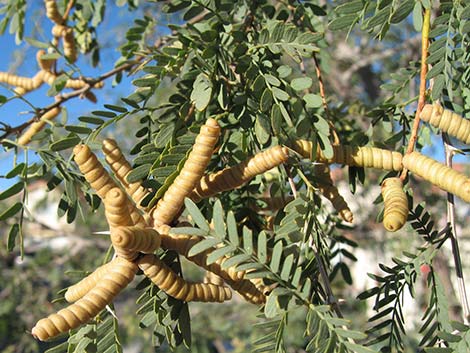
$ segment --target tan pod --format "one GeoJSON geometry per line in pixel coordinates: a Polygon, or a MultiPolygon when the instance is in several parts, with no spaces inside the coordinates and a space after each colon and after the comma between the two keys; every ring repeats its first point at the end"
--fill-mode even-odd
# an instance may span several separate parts
{"type": "MultiPolygon", "coordinates": [[[[403,169],[402,162],[403,157],[401,153],[373,147],[363,147],[343,145],[333,145],[333,157],[329,158],[324,157],[320,150],[317,151],[315,161],[322,163],[326,163],[330,164],[335,163],[367,168],[371,168],[387,170],[399,171],[403,169]]],[[[294,144],[293,149],[304,157],[307,158],[311,158],[312,152],[312,142],[304,140],[297,140],[294,144]]]]}
{"type": "Polygon", "coordinates": [[[52,69],[56,61],[55,59],[42,59],[42,56],[47,54],[45,50],[38,50],[38,52],[36,54],[36,58],[38,65],[40,68],[42,70],[50,72],[52,69]]]}
{"type": "Polygon", "coordinates": [[[102,144],[102,148],[107,162],[116,177],[139,209],[145,210],[146,209],[140,206],[141,201],[150,193],[138,182],[132,183],[128,183],[127,178],[128,174],[132,171],[132,167],[125,158],[115,140],[109,139],[105,139],[102,144]]]}
{"type": "Polygon", "coordinates": [[[174,298],[188,302],[192,301],[211,302],[222,302],[231,299],[231,292],[229,288],[213,284],[199,283],[188,283],[174,272],[162,261],[154,255],[146,255],[138,260],[138,265],[149,279],[163,291],[174,298]]]}
{"type": "Polygon", "coordinates": [[[97,283],[91,290],[75,303],[43,319],[39,320],[32,330],[32,335],[36,338],[43,341],[54,337],[71,329],[77,328],[81,325],[86,323],[95,316],[109,304],[111,303],[115,296],[131,282],[137,271],[137,266],[133,263],[124,259],[117,258],[109,270],[97,283]]]}
{"type": "Polygon", "coordinates": [[[315,165],[314,169],[317,177],[319,178],[318,183],[318,188],[321,194],[331,202],[334,208],[338,213],[341,218],[347,222],[352,223],[353,221],[353,214],[347,204],[343,197],[340,195],[338,190],[331,179],[329,166],[325,164],[318,164],[320,165],[315,165]]]}
{"type": "Polygon", "coordinates": [[[436,103],[432,104],[426,104],[423,109],[420,115],[421,119],[438,128],[466,144],[470,144],[470,121],[451,111],[443,108],[440,104],[436,103]]]}
{"type": "Polygon", "coordinates": [[[381,190],[384,203],[384,209],[383,222],[385,229],[391,232],[394,232],[402,228],[406,221],[409,213],[407,197],[403,189],[403,184],[401,179],[397,177],[392,178],[388,178],[383,181],[381,190]]]}
{"type": "Polygon", "coordinates": [[[18,140],[18,144],[23,146],[27,145],[36,134],[43,129],[46,124],[46,121],[50,121],[57,117],[61,111],[60,107],[55,107],[42,115],[39,121],[32,123],[26,131],[22,134],[18,140]]]}
{"type": "Polygon", "coordinates": [[[287,161],[288,157],[288,152],[287,148],[278,145],[270,148],[251,157],[239,164],[205,176],[200,181],[191,194],[190,197],[193,201],[197,202],[204,198],[210,197],[224,191],[231,190],[239,187],[249,181],[257,175],[261,174],[287,161]]]}
{"type": "Polygon", "coordinates": [[[64,22],[62,16],[59,12],[57,7],[56,0],[44,0],[46,11],[46,16],[53,22],[57,24],[61,24],[64,22]]]}
{"type": "Polygon", "coordinates": [[[160,233],[153,229],[145,229],[140,227],[132,226],[130,227],[118,227],[111,229],[111,240],[116,252],[118,256],[126,258],[129,260],[133,260],[137,257],[139,252],[144,253],[152,253],[160,247],[161,241],[160,233]]]}
{"type": "Polygon", "coordinates": [[[118,187],[114,187],[107,192],[103,201],[105,208],[105,215],[108,223],[111,229],[117,227],[124,227],[131,226],[134,224],[132,219],[130,215],[128,205],[130,202],[125,193],[118,187]]]}
{"type": "Polygon", "coordinates": [[[111,189],[117,187],[114,182],[88,146],[81,144],[73,148],[74,159],[88,183],[95,189],[96,193],[101,199],[105,198],[107,192],[111,189]]]}
{"type": "Polygon", "coordinates": [[[194,145],[181,171],[174,181],[157,204],[150,212],[150,214],[154,222],[154,228],[164,224],[170,224],[181,208],[184,202],[184,198],[190,194],[202,176],[211,158],[216,143],[220,134],[220,128],[216,120],[212,119],[208,119],[205,124],[201,128],[194,145]]]}
{"type": "Polygon", "coordinates": [[[113,266],[116,259],[113,259],[112,261],[97,268],[90,274],[75,284],[69,287],[65,293],[65,298],[67,302],[74,302],[81,298],[93,288],[98,282],[109,270],[113,266]]]}
{"type": "Polygon", "coordinates": [[[418,152],[413,152],[406,155],[403,159],[403,166],[410,171],[444,190],[457,196],[466,202],[470,202],[470,181],[467,176],[432,159],[423,155],[418,152]]]}

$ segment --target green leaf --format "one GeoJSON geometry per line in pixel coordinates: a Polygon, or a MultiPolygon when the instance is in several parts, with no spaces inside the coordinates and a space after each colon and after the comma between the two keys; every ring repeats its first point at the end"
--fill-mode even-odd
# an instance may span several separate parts
{"type": "MultiPolygon", "coordinates": [[[[294,254],[291,254],[287,256],[283,264],[281,273],[280,275],[281,279],[287,282],[289,279],[292,268],[294,261],[294,254]]],[[[292,285],[297,286],[297,284],[291,283],[292,285]]]]}
{"type": "Polygon", "coordinates": [[[108,111],[92,111],[92,114],[98,116],[108,118],[113,118],[117,116],[118,115],[114,112],[108,111]]]}
{"type": "Polygon", "coordinates": [[[213,86],[211,81],[207,75],[201,72],[197,77],[194,83],[192,92],[190,97],[192,102],[194,102],[195,106],[198,111],[202,111],[206,109],[211,99],[212,91],[213,86]]]}
{"type": "Polygon", "coordinates": [[[305,95],[304,94],[303,100],[305,101],[307,109],[308,108],[318,108],[322,106],[322,100],[321,96],[314,94],[310,93],[305,95]]]}
{"type": "Polygon", "coordinates": [[[279,313],[279,310],[277,304],[277,295],[273,294],[273,292],[268,296],[264,309],[264,313],[267,319],[276,317],[279,313]]]}
{"type": "Polygon", "coordinates": [[[352,0],[354,1],[349,1],[343,4],[336,7],[335,7],[334,11],[339,14],[356,14],[362,10],[364,6],[363,1],[361,0],[352,0]]]}
{"type": "Polygon", "coordinates": [[[224,212],[220,200],[217,200],[214,205],[213,210],[213,220],[215,235],[220,239],[224,239],[226,236],[226,231],[224,221],[224,212]]]}
{"type": "Polygon", "coordinates": [[[423,24],[423,19],[421,2],[417,1],[414,6],[413,11],[412,20],[413,18],[413,25],[416,32],[421,32],[423,24]]]}
{"type": "Polygon", "coordinates": [[[13,185],[7,189],[0,193],[0,200],[3,200],[12,196],[15,195],[23,190],[24,186],[24,182],[22,181],[19,182],[13,185]]]}
{"type": "Polygon", "coordinates": [[[349,349],[356,353],[377,353],[377,351],[368,347],[346,341],[343,344],[349,349]]]}
{"type": "Polygon", "coordinates": [[[257,254],[258,258],[261,263],[266,263],[267,259],[267,237],[266,232],[263,231],[259,234],[258,239],[258,245],[257,254]]]}
{"type": "Polygon", "coordinates": [[[342,30],[349,27],[353,24],[357,22],[359,18],[356,14],[352,14],[350,15],[342,16],[335,19],[331,22],[329,23],[328,28],[329,30],[333,31],[337,31],[342,30]]]}
{"type": "Polygon", "coordinates": [[[26,164],[22,162],[17,165],[5,175],[6,180],[7,179],[10,179],[15,177],[23,173],[26,164]]]}
{"type": "Polygon", "coordinates": [[[274,96],[275,97],[280,100],[283,101],[287,101],[290,97],[285,91],[280,89],[276,87],[272,87],[272,92],[274,96]]]}
{"type": "Polygon", "coordinates": [[[16,242],[16,238],[20,230],[20,228],[19,224],[15,223],[10,228],[7,239],[7,251],[11,252],[14,248],[16,242]]]}
{"type": "Polygon", "coordinates": [[[245,251],[249,254],[251,254],[252,251],[253,253],[253,234],[251,230],[245,226],[243,228],[243,247],[245,251]]]}
{"type": "Polygon", "coordinates": [[[25,41],[31,45],[31,46],[42,49],[48,49],[49,47],[49,43],[42,42],[33,38],[27,37],[25,37],[25,41]]]}
{"type": "Polygon", "coordinates": [[[144,164],[137,167],[136,167],[130,171],[126,178],[129,183],[133,183],[141,180],[145,178],[146,178],[149,173],[151,166],[151,164],[144,164]]]}
{"type": "Polygon", "coordinates": [[[91,117],[90,117],[83,116],[78,118],[79,121],[84,122],[95,125],[101,125],[105,122],[104,120],[99,118],[91,117]]]}
{"type": "Polygon", "coordinates": [[[104,104],[104,107],[110,110],[112,110],[119,113],[126,113],[128,111],[125,107],[119,106],[108,104],[104,104]]]}
{"type": "Polygon", "coordinates": [[[229,211],[227,215],[227,220],[226,224],[227,228],[228,236],[230,243],[234,245],[235,246],[239,246],[239,240],[237,226],[234,214],[232,211],[229,211]]]}
{"type": "Polygon", "coordinates": [[[218,248],[210,253],[206,260],[207,265],[209,265],[215,262],[220,258],[224,257],[230,253],[231,253],[236,250],[236,247],[230,245],[224,247],[218,248]]]}
{"type": "Polygon", "coordinates": [[[220,243],[220,239],[214,238],[209,238],[202,240],[194,245],[189,251],[188,253],[188,257],[191,257],[201,253],[207,250],[211,249],[216,245],[220,243]]]}
{"type": "Polygon", "coordinates": [[[170,229],[170,234],[178,235],[180,234],[194,236],[207,236],[207,232],[198,228],[188,227],[176,227],[170,229]]]}
{"type": "Polygon", "coordinates": [[[65,130],[79,134],[90,134],[92,131],[93,130],[89,128],[84,126],[70,125],[69,125],[65,127],[65,130]]]}
{"type": "Polygon", "coordinates": [[[299,91],[305,90],[309,89],[312,85],[313,84],[313,80],[309,77],[299,77],[301,78],[296,78],[291,81],[291,86],[294,90],[299,91]]]}
{"type": "Polygon", "coordinates": [[[21,202],[17,202],[10,207],[1,214],[0,215],[0,221],[3,221],[13,216],[20,211],[23,207],[21,202]]]}
{"type": "Polygon", "coordinates": [[[239,254],[231,257],[227,260],[222,263],[222,267],[223,269],[227,269],[234,266],[238,266],[238,265],[251,260],[251,256],[247,254],[239,254]]]}
{"type": "Polygon", "coordinates": [[[75,146],[80,142],[80,138],[78,136],[74,136],[72,137],[68,137],[55,142],[50,145],[50,149],[53,151],[59,151],[67,149],[75,146]]]}
{"type": "Polygon", "coordinates": [[[160,148],[164,148],[167,144],[173,137],[175,130],[175,124],[176,123],[172,122],[164,125],[160,130],[154,140],[155,142],[155,147],[160,148]]]}
{"type": "Polygon", "coordinates": [[[191,199],[187,198],[186,197],[184,203],[187,210],[191,216],[193,220],[197,225],[199,228],[207,232],[211,231],[210,230],[209,226],[206,221],[204,217],[197,206],[191,199]]]}
{"type": "Polygon", "coordinates": [[[271,257],[270,267],[273,272],[276,273],[278,272],[281,261],[282,254],[283,248],[282,241],[278,241],[275,245],[273,249],[273,251],[271,257]]]}
{"type": "Polygon", "coordinates": [[[264,112],[265,112],[271,108],[273,101],[273,96],[271,90],[268,88],[266,88],[263,93],[261,97],[260,106],[260,110],[264,112]]]}

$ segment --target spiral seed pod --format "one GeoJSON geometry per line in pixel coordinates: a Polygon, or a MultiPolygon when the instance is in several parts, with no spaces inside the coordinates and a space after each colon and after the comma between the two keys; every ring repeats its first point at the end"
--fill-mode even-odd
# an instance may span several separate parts
{"type": "Polygon", "coordinates": [[[199,182],[189,197],[195,202],[197,202],[204,198],[210,197],[220,192],[234,189],[243,185],[257,175],[265,172],[287,161],[288,157],[288,151],[286,147],[274,146],[249,158],[243,162],[234,166],[226,168],[215,173],[204,176],[199,182]]]}
{"type": "Polygon", "coordinates": [[[97,268],[90,274],[75,284],[69,287],[65,293],[65,298],[67,302],[74,302],[81,298],[93,288],[94,288],[99,281],[104,275],[110,271],[110,268],[115,265],[115,261],[121,261],[116,258],[111,261],[97,268]]]}
{"type": "Polygon", "coordinates": [[[129,210],[128,206],[130,202],[125,193],[118,187],[114,187],[107,192],[103,201],[105,208],[105,215],[108,223],[111,229],[117,227],[126,227],[134,225],[131,216],[130,218],[129,210]]]}
{"type": "Polygon", "coordinates": [[[408,201],[405,193],[403,189],[403,184],[400,178],[395,177],[385,179],[382,184],[382,194],[384,202],[384,210],[383,223],[385,228],[390,232],[394,232],[402,228],[406,221],[409,212],[408,207],[408,201]]]}
{"type": "Polygon", "coordinates": [[[42,83],[42,79],[38,79],[37,75],[32,78],[19,76],[15,75],[5,72],[0,72],[0,82],[3,82],[9,85],[16,86],[16,87],[24,89],[24,93],[31,91],[38,88],[42,83]]]}
{"type": "Polygon", "coordinates": [[[352,213],[343,197],[340,195],[338,190],[331,179],[329,166],[325,164],[319,164],[314,167],[316,175],[319,179],[318,189],[332,204],[334,208],[338,213],[341,218],[347,222],[352,223],[353,221],[353,213],[352,213]]]}
{"type": "MultiPolygon", "coordinates": [[[[334,154],[332,158],[325,158],[319,149],[316,154],[316,161],[318,162],[331,164],[334,163],[360,167],[399,171],[403,169],[402,162],[403,155],[395,151],[390,151],[373,147],[364,147],[341,145],[332,146],[334,154]]],[[[309,159],[312,154],[312,142],[303,140],[298,140],[294,142],[293,149],[304,157],[309,159]]]]}
{"type": "Polygon", "coordinates": [[[219,286],[223,286],[224,284],[224,279],[219,276],[209,271],[206,271],[204,277],[203,282],[206,283],[213,284],[219,286]]]}
{"type": "Polygon", "coordinates": [[[244,279],[243,278],[245,271],[238,271],[233,267],[231,267],[226,270],[222,268],[223,263],[229,259],[225,257],[220,258],[215,262],[207,266],[207,258],[212,251],[211,249],[200,253],[194,256],[188,256],[188,251],[202,239],[196,236],[170,235],[168,233],[170,227],[166,226],[162,226],[158,229],[162,237],[162,248],[173,250],[184,256],[190,261],[203,268],[219,276],[230,286],[241,294],[246,300],[255,304],[265,303],[266,297],[257,289],[255,285],[248,280],[244,279]]]}
{"type": "Polygon", "coordinates": [[[181,171],[174,181],[154,208],[150,212],[154,222],[154,226],[157,227],[163,224],[169,224],[177,214],[184,202],[184,198],[189,195],[203,175],[212,155],[214,147],[218,139],[220,132],[220,128],[216,120],[212,119],[208,119],[205,124],[201,128],[192,150],[181,171]]]}
{"type": "Polygon", "coordinates": [[[141,201],[148,195],[148,191],[138,182],[130,183],[126,180],[128,175],[132,170],[132,168],[125,158],[115,140],[109,139],[105,139],[103,142],[102,149],[105,155],[106,161],[119,181],[138,208],[145,210],[145,208],[140,206],[141,201]]]}
{"type": "MultiPolygon", "coordinates": [[[[65,84],[65,88],[76,89],[80,89],[86,86],[87,82],[81,79],[68,79],[65,84]]],[[[53,73],[46,71],[41,71],[42,73],[42,78],[43,82],[44,82],[50,86],[52,86],[57,78],[58,76],[53,74],[53,73]]],[[[100,81],[95,83],[92,87],[95,88],[100,88],[104,87],[104,81],[100,81]]]]}
{"type": "Polygon", "coordinates": [[[466,144],[470,144],[470,121],[465,119],[461,116],[449,110],[445,109],[438,103],[431,104],[426,104],[423,109],[420,115],[421,119],[438,128],[466,144]]]}
{"type": "Polygon", "coordinates": [[[124,259],[116,258],[116,261],[109,267],[108,271],[89,292],[75,303],[64,309],[43,319],[39,320],[32,330],[32,335],[36,338],[43,341],[56,336],[71,329],[76,328],[87,322],[95,316],[109,304],[111,303],[115,296],[131,282],[137,271],[137,266],[133,263],[124,259]]]}
{"type": "Polygon", "coordinates": [[[229,288],[212,284],[194,283],[189,283],[175,273],[162,261],[154,255],[146,255],[138,260],[138,265],[149,279],[162,290],[174,298],[188,302],[192,301],[213,302],[222,302],[231,299],[231,292],[229,288]]]}
{"type": "Polygon", "coordinates": [[[32,123],[29,127],[21,136],[18,140],[18,144],[22,146],[27,145],[31,141],[32,137],[40,131],[46,125],[46,121],[52,120],[58,116],[61,110],[60,107],[55,107],[42,115],[39,121],[32,123]]]}
{"type": "Polygon", "coordinates": [[[139,252],[146,253],[152,253],[160,247],[161,241],[160,233],[153,229],[146,229],[139,227],[131,226],[129,227],[116,227],[111,230],[111,240],[117,254],[122,257],[132,260],[136,258],[139,252]]]}
{"type": "Polygon", "coordinates": [[[73,149],[74,155],[74,159],[80,170],[84,175],[89,184],[95,189],[96,193],[101,199],[105,199],[106,193],[111,189],[117,187],[116,185],[107,172],[87,145],[78,145],[73,149]]]}
{"type": "Polygon", "coordinates": [[[55,0],[44,0],[46,11],[46,16],[53,22],[60,25],[64,22],[64,21],[61,14],[59,13],[56,2],[55,0]]]}
{"type": "Polygon", "coordinates": [[[403,166],[410,171],[444,190],[457,196],[466,202],[470,202],[470,181],[467,176],[452,169],[436,161],[417,152],[412,152],[412,153],[405,155],[403,159],[403,166]]]}
{"type": "Polygon", "coordinates": [[[36,54],[36,58],[38,65],[40,68],[42,70],[50,72],[52,68],[56,61],[55,59],[42,59],[42,56],[47,54],[45,50],[38,50],[36,54]]]}

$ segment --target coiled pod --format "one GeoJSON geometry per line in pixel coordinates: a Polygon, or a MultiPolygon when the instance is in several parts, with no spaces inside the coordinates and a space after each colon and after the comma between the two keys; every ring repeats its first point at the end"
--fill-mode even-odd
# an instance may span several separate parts
{"type": "Polygon", "coordinates": [[[204,277],[203,281],[204,283],[208,283],[220,286],[223,286],[224,284],[224,279],[219,276],[209,271],[206,271],[204,277]]]}
{"type": "Polygon", "coordinates": [[[449,110],[445,109],[438,103],[431,104],[426,104],[423,109],[420,115],[421,119],[438,128],[466,144],[470,144],[470,121],[465,119],[461,116],[449,110]]]}
{"type": "Polygon", "coordinates": [[[18,144],[22,146],[26,145],[31,141],[32,137],[40,131],[46,125],[46,121],[52,120],[58,116],[61,110],[60,107],[55,107],[42,115],[39,121],[32,123],[26,131],[22,134],[18,140],[18,144]]]}
{"type": "Polygon", "coordinates": [[[150,254],[144,256],[138,260],[138,266],[150,280],[162,290],[174,298],[188,302],[192,301],[213,302],[222,302],[231,299],[231,292],[229,288],[212,284],[196,283],[189,283],[172,271],[165,263],[155,256],[150,254]]]}
{"type": "Polygon", "coordinates": [[[134,225],[131,216],[130,218],[129,210],[128,206],[130,202],[125,193],[118,187],[112,187],[106,194],[103,200],[105,208],[105,215],[108,223],[111,229],[117,227],[126,227],[134,225]]]}
{"type": "Polygon", "coordinates": [[[75,40],[72,28],[62,25],[56,24],[52,29],[52,35],[57,38],[62,37],[63,42],[63,46],[64,56],[72,63],[76,61],[77,57],[77,52],[75,44],[75,40]]]}
{"type": "Polygon", "coordinates": [[[409,213],[407,197],[403,189],[403,184],[401,179],[397,177],[385,179],[382,184],[382,195],[384,203],[384,208],[383,223],[385,228],[390,232],[394,232],[402,228],[406,221],[409,213]]]}
{"type": "Polygon", "coordinates": [[[105,139],[102,144],[102,148],[107,162],[114,174],[126,191],[137,207],[143,209],[140,205],[141,201],[148,195],[148,191],[138,182],[130,183],[127,180],[127,175],[132,171],[132,167],[125,158],[115,140],[109,139],[105,139]]]}
{"type": "Polygon", "coordinates": [[[55,59],[42,59],[42,56],[47,54],[45,50],[38,50],[36,54],[36,58],[38,65],[42,71],[43,70],[49,72],[51,71],[56,61],[55,59]]]}
{"type": "MultiPolygon", "coordinates": [[[[319,148],[317,151],[315,161],[322,163],[326,163],[330,164],[335,163],[367,168],[371,168],[387,170],[399,171],[403,169],[402,162],[403,157],[401,153],[394,151],[389,151],[384,149],[372,147],[363,147],[343,145],[333,145],[333,158],[325,158],[319,148]]],[[[294,142],[293,149],[304,157],[306,158],[310,158],[312,154],[312,142],[304,140],[298,140],[294,142]]]]}
{"type": "Polygon", "coordinates": [[[161,239],[160,235],[155,229],[146,229],[139,227],[132,226],[130,227],[118,227],[111,229],[111,240],[116,252],[118,256],[126,258],[133,261],[137,256],[139,252],[146,253],[152,253],[160,247],[161,239]]]}
{"type": "MultiPolygon", "coordinates": [[[[88,84],[87,82],[81,79],[72,79],[72,78],[67,80],[65,84],[65,88],[76,89],[80,89],[84,87],[88,84]]],[[[57,78],[58,76],[50,72],[46,71],[42,71],[42,80],[50,86],[52,86],[54,82],[57,78]]],[[[104,87],[104,83],[103,81],[99,81],[92,85],[93,88],[100,88],[104,87]]]]}
{"type": "Polygon", "coordinates": [[[157,204],[150,212],[154,222],[154,226],[157,227],[163,224],[169,224],[177,214],[184,202],[184,198],[190,194],[202,176],[212,156],[214,147],[218,139],[220,132],[220,127],[215,119],[208,119],[201,128],[194,145],[181,171],[174,181],[157,204]]]}
{"type": "Polygon", "coordinates": [[[321,193],[331,202],[334,208],[338,213],[341,218],[347,222],[352,223],[353,221],[353,214],[347,204],[343,197],[340,195],[338,190],[331,179],[329,166],[325,164],[319,164],[314,167],[316,175],[319,179],[318,188],[321,193]]]}
{"type": "Polygon", "coordinates": [[[9,85],[15,86],[22,89],[20,93],[24,94],[25,93],[36,89],[40,87],[42,83],[42,76],[37,74],[32,78],[19,76],[15,75],[5,72],[0,72],[0,82],[3,82],[9,85]]]}
{"type": "Polygon", "coordinates": [[[109,270],[114,265],[115,261],[120,261],[115,259],[97,268],[90,274],[75,284],[69,287],[65,293],[65,298],[67,302],[74,302],[81,298],[93,288],[95,287],[98,282],[109,270]]]}
{"type": "Polygon", "coordinates": [[[287,161],[288,157],[288,152],[287,148],[278,145],[270,148],[251,157],[239,164],[205,176],[198,183],[190,196],[193,201],[197,202],[204,198],[210,197],[220,192],[234,189],[243,185],[257,175],[265,172],[287,161]]]}
{"type": "Polygon", "coordinates": [[[53,22],[57,24],[62,24],[64,21],[61,14],[59,13],[56,2],[55,0],[44,0],[46,12],[46,16],[53,22]]]}
{"type": "Polygon", "coordinates": [[[106,193],[111,189],[117,187],[116,185],[107,172],[92,152],[88,146],[82,144],[77,146],[73,149],[74,159],[85,178],[91,186],[95,189],[96,193],[101,199],[105,199],[106,193]]]}
{"type": "Polygon", "coordinates": [[[470,202],[470,181],[467,176],[459,172],[440,163],[433,159],[423,155],[415,151],[404,156],[403,161],[403,166],[410,171],[444,190],[457,196],[466,202],[470,202]]]}
{"type": "Polygon", "coordinates": [[[255,285],[248,280],[243,278],[245,271],[238,271],[233,267],[226,269],[222,269],[223,263],[229,259],[225,257],[220,258],[215,262],[207,266],[207,257],[213,250],[207,250],[196,255],[192,256],[188,256],[188,251],[202,239],[196,236],[171,235],[167,234],[170,227],[166,226],[162,226],[158,229],[162,237],[162,248],[173,250],[184,256],[189,260],[199,266],[219,276],[230,286],[241,294],[246,300],[255,304],[265,303],[266,297],[257,289],[255,285]]]}
{"type": "Polygon", "coordinates": [[[71,329],[76,328],[87,322],[94,317],[110,303],[111,303],[115,296],[131,282],[137,271],[137,266],[133,263],[124,259],[116,258],[116,261],[108,268],[108,272],[97,282],[96,286],[75,303],[43,319],[39,320],[32,330],[32,334],[36,339],[45,340],[56,336],[71,329]]]}

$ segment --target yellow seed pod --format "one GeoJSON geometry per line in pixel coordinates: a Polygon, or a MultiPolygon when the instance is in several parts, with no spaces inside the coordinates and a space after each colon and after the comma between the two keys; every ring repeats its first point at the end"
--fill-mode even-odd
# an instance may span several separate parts
{"type": "Polygon", "coordinates": [[[204,277],[203,282],[206,283],[213,284],[219,286],[223,286],[224,284],[224,279],[219,276],[209,271],[206,271],[204,277]]]}
{"type": "Polygon", "coordinates": [[[432,104],[426,104],[423,109],[420,115],[421,119],[438,128],[466,144],[470,144],[470,121],[451,111],[443,108],[440,104],[436,103],[432,104]]]}
{"type": "MultiPolygon", "coordinates": [[[[86,86],[87,84],[84,80],[80,79],[68,79],[65,84],[65,88],[78,89],[80,89],[86,86]]],[[[54,82],[57,78],[58,76],[52,73],[52,72],[41,70],[42,80],[42,81],[51,86],[52,86],[54,82]]],[[[96,83],[91,87],[96,88],[100,88],[104,87],[104,83],[105,82],[101,81],[96,83]]]]}
{"type": "Polygon", "coordinates": [[[41,70],[47,71],[51,71],[54,64],[55,64],[56,60],[54,59],[42,59],[42,56],[47,54],[45,50],[38,50],[36,54],[36,58],[38,65],[39,66],[41,70]]]}
{"type": "Polygon", "coordinates": [[[467,176],[454,170],[442,164],[431,158],[425,156],[417,152],[412,152],[412,153],[405,155],[403,159],[403,166],[410,171],[444,190],[457,196],[466,202],[470,202],[470,181],[467,176]]]}
{"type": "Polygon", "coordinates": [[[132,183],[127,182],[127,176],[132,170],[132,168],[125,158],[115,140],[109,139],[105,139],[102,144],[102,148],[107,162],[114,174],[138,208],[146,210],[140,206],[141,201],[150,193],[138,182],[132,183]]]}
{"type": "Polygon", "coordinates": [[[97,268],[90,274],[75,284],[69,287],[65,293],[65,298],[67,302],[74,302],[81,298],[93,288],[95,287],[98,282],[109,270],[113,266],[116,261],[121,261],[116,258],[112,260],[112,261],[97,268]]]}
{"type": "MultiPolygon", "coordinates": [[[[316,161],[330,164],[335,163],[367,168],[373,168],[378,169],[398,171],[402,170],[402,154],[395,151],[389,151],[384,149],[372,147],[363,147],[343,145],[333,145],[333,158],[325,158],[319,149],[316,154],[316,161]]],[[[298,140],[294,142],[293,149],[304,157],[306,158],[310,158],[312,151],[312,142],[303,140],[298,140]]]]}
{"type": "Polygon", "coordinates": [[[97,282],[96,286],[75,303],[62,310],[43,319],[39,320],[32,330],[32,335],[36,338],[43,341],[49,339],[67,331],[78,327],[87,322],[95,316],[109,304],[110,304],[116,295],[132,281],[137,271],[137,266],[133,263],[124,259],[117,258],[113,265],[109,267],[107,273],[97,282]]]}
{"type": "Polygon", "coordinates": [[[169,224],[179,212],[184,202],[184,198],[190,194],[204,173],[213,153],[214,147],[220,134],[220,127],[215,119],[208,119],[201,128],[194,145],[181,171],[174,181],[154,208],[150,212],[154,222],[154,226],[157,227],[163,224],[169,224]]]}
{"type": "Polygon", "coordinates": [[[118,187],[114,187],[107,192],[103,201],[105,208],[105,215],[108,223],[111,229],[115,227],[126,227],[134,225],[131,216],[130,218],[129,210],[128,206],[130,202],[125,193],[118,187]]]}
{"type": "Polygon", "coordinates": [[[319,179],[318,183],[318,188],[321,193],[331,202],[334,208],[338,213],[341,218],[347,222],[352,223],[353,221],[353,214],[347,204],[343,197],[340,195],[338,190],[331,179],[329,166],[325,164],[317,164],[314,168],[316,175],[319,179]]]}
{"type": "Polygon", "coordinates": [[[65,32],[63,36],[63,45],[64,55],[69,61],[69,62],[73,63],[77,60],[78,54],[77,56],[77,51],[75,43],[75,39],[72,28],[68,28],[65,32]]]}
{"type": "Polygon", "coordinates": [[[234,166],[226,168],[220,171],[204,176],[196,186],[190,196],[193,201],[197,202],[204,198],[210,197],[220,192],[234,189],[243,185],[257,175],[265,172],[287,161],[288,157],[288,151],[286,147],[278,146],[274,146],[249,158],[243,162],[234,166]]]}
{"type": "Polygon", "coordinates": [[[408,208],[408,201],[405,193],[403,189],[403,184],[401,179],[397,177],[385,179],[382,184],[382,195],[384,203],[384,208],[383,223],[385,228],[390,232],[394,232],[402,228],[406,222],[409,211],[408,208]]]}
{"type": "Polygon", "coordinates": [[[55,0],[44,0],[46,11],[46,16],[53,22],[57,24],[61,24],[64,22],[61,14],[59,13],[56,2],[55,0]]]}
{"type": "Polygon", "coordinates": [[[154,255],[148,255],[144,256],[138,260],[138,265],[149,279],[162,290],[174,298],[188,302],[192,301],[213,302],[222,302],[231,299],[231,292],[227,287],[219,286],[213,284],[193,283],[189,283],[175,273],[162,261],[154,255]]]}
{"type": "Polygon", "coordinates": [[[32,137],[40,131],[46,125],[46,121],[52,120],[58,116],[61,110],[60,107],[55,107],[42,115],[39,121],[32,123],[26,131],[22,134],[18,140],[18,144],[22,146],[27,145],[31,141],[32,137]]]}
{"type": "Polygon", "coordinates": [[[112,188],[116,187],[116,185],[107,172],[87,145],[78,145],[73,149],[74,155],[74,159],[80,170],[84,175],[89,184],[94,188],[97,194],[101,199],[105,199],[106,193],[112,188]]]}
{"type": "Polygon", "coordinates": [[[139,252],[146,253],[152,253],[160,247],[161,239],[160,235],[156,230],[143,228],[134,226],[128,227],[118,227],[111,229],[111,240],[117,254],[122,257],[132,260],[136,258],[139,252]]]}

